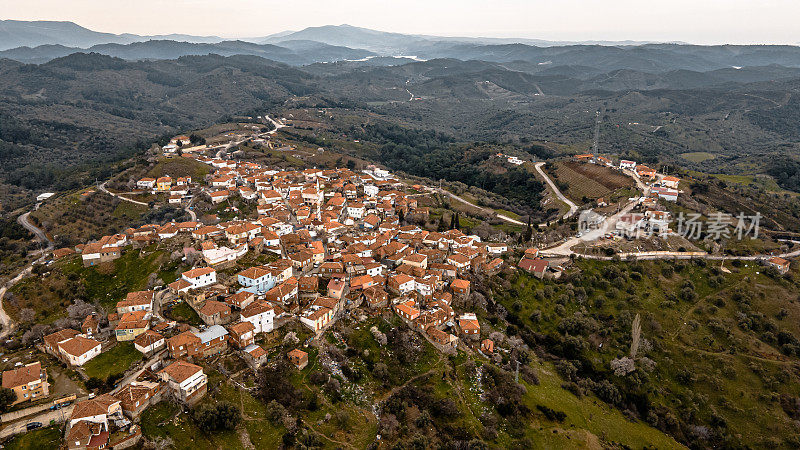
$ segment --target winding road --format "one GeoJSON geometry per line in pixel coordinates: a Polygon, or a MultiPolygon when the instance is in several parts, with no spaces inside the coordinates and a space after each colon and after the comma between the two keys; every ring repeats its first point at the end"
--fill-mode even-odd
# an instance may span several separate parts
{"type": "Polygon", "coordinates": [[[567,219],[573,215],[578,211],[578,206],[564,195],[546,173],[542,170],[542,166],[544,166],[545,162],[538,162],[533,165],[536,170],[544,179],[553,191],[559,200],[560,200],[569,206],[569,211],[563,215],[563,219],[567,219]]]}
{"type": "Polygon", "coordinates": [[[107,190],[106,185],[108,181],[98,185],[98,188],[103,192],[107,194],[120,199],[126,201],[139,205],[149,207],[148,203],[143,202],[131,199],[111,192],[107,190]]]}
{"type": "MultiPolygon", "coordinates": [[[[34,234],[40,242],[46,243],[46,247],[40,251],[41,256],[29,264],[13,278],[3,285],[0,289],[0,323],[2,323],[2,329],[0,332],[0,339],[4,339],[13,331],[15,323],[3,308],[2,301],[8,289],[12,287],[23,278],[29,275],[32,271],[33,265],[45,261],[49,252],[53,250],[54,246],[54,242],[48,237],[44,231],[31,223],[29,219],[30,211],[19,216],[17,222],[27,230],[34,234]]],[[[39,203],[33,208],[38,210],[39,203]]]]}

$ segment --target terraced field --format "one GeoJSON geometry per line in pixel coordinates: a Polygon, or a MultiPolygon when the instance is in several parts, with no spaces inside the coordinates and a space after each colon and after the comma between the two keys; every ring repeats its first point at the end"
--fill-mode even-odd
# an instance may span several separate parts
{"type": "Polygon", "coordinates": [[[594,164],[570,161],[555,163],[555,169],[549,172],[560,186],[567,186],[566,190],[562,189],[565,195],[577,202],[583,202],[584,198],[593,199],[610,196],[615,190],[632,187],[634,183],[632,179],[622,173],[608,167],[594,164]]]}

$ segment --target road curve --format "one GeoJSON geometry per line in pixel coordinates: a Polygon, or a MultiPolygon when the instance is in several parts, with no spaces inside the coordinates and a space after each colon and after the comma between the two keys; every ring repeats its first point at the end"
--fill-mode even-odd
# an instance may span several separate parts
{"type": "Polygon", "coordinates": [[[29,217],[30,212],[26,212],[17,218],[18,223],[37,237],[40,241],[48,243],[46,247],[39,258],[29,264],[13,278],[0,288],[0,322],[2,326],[0,333],[0,339],[5,339],[13,330],[15,324],[13,320],[5,311],[2,304],[2,301],[8,289],[32,272],[33,265],[45,261],[49,253],[54,247],[54,243],[49,238],[43,230],[37,227],[30,222],[29,217]]]}
{"type": "Polygon", "coordinates": [[[569,206],[569,210],[565,215],[564,213],[563,219],[567,219],[573,215],[578,211],[578,206],[561,193],[555,184],[549,177],[541,168],[546,162],[538,162],[534,164],[534,166],[537,172],[544,178],[546,182],[554,192],[558,198],[569,206]]]}
{"type": "Polygon", "coordinates": [[[502,214],[500,214],[493,210],[481,207],[470,202],[460,197],[453,193],[443,189],[434,189],[435,191],[449,196],[454,199],[471,206],[486,214],[493,215],[502,220],[515,224],[524,226],[527,224],[520,221],[514,219],[502,214]]]}
{"type": "Polygon", "coordinates": [[[149,206],[147,203],[139,201],[134,200],[108,191],[106,187],[107,181],[97,186],[103,192],[107,194],[120,199],[126,201],[139,205],[144,206],[149,206]]]}
{"type": "Polygon", "coordinates": [[[54,247],[54,243],[49,238],[43,230],[37,227],[31,223],[29,219],[30,211],[21,215],[17,218],[17,222],[26,229],[35,235],[39,240],[39,241],[47,244],[46,251],[52,250],[54,247]]]}

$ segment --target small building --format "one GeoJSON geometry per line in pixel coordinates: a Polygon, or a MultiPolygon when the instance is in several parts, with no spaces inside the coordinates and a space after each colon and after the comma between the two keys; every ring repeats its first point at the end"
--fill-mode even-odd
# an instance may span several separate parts
{"type": "Polygon", "coordinates": [[[150,323],[149,319],[150,313],[149,311],[139,310],[137,311],[129,312],[122,315],[114,330],[117,341],[131,341],[149,329],[150,323]]]}
{"type": "Polygon", "coordinates": [[[228,323],[231,319],[231,309],[227,304],[213,300],[208,300],[198,311],[199,317],[208,325],[219,325],[228,323]]]}
{"type": "Polygon", "coordinates": [[[134,347],[146,356],[152,355],[165,347],[166,343],[164,336],[152,330],[147,330],[134,339],[134,347]]]}
{"type": "Polygon", "coordinates": [[[298,349],[294,349],[287,353],[287,356],[290,362],[299,370],[301,370],[307,366],[308,362],[308,353],[298,349]]]}
{"type": "Polygon", "coordinates": [[[464,335],[472,337],[476,337],[480,335],[480,324],[477,317],[474,313],[465,313],[460,316],[458,320],[459,327],[464,335]]]}
{"type": "Polygon", "coordinates": [[[541,259],[537,258],[531,259],[527,258],[523,258],[518,265],[519,268],[527,272],[532,274],[538,278],[544,278],[547,269],[549,265],[548,261],[541,259]]]}
{"type": "Polygon", "coordinates": [[[470,293],[470,283],[468,280],[458,279],[454,279],[451,284],[450,287],[454,295],[458,295],[464,297],[468,296],[470,293]]]}
{"type": "Polygon", "coordinates": [[[78,335],[74,337],[66,340],[57,344],[61,355],[61,359],[74,366],[81,366],[101,353],[102,345],[98,341],[78,335]]]}
{"type": "Polygon", "coordinates": [[[229,332],[231,340],[234,344],[234,345],[240,349],[244,349],[254,344],[255,328],[251,322],[243,321],[232,325],[229,328],[229,332]]]}
{"type": "Polygon", "coordinates": [[[268,353],[260,346],[255,344],[251,344],[243,349],[243,353],[245,361],[252,367],[256,369],[262,365],[267,361],[268,353]]]}
{"type": "Polygon", "coordinates": [[[776,257],[771,257],[765,261],[766,266],[774,267],[781,275],[785,274],[789,271],[790,267],[790,262],[784,258],[776,257]]]}
{"type": "Polygon", "coordinates": [[[494,342],[490,339],[484,339],[481,343],[480,348],[483,353],[488,354],[492,354],[494,350],[494,342]]]}

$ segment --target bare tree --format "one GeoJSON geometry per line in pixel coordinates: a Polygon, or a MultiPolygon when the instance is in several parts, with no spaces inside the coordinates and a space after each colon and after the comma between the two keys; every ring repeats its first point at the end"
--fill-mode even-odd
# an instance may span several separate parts
{"type": "Polygon", "coordinates": [[[631,335],[632,339],[630,351],[630,357],[634,360],[639,348],[641,331],[640,314],[637,313],[632,323],[632,328],[631,335]]]}

